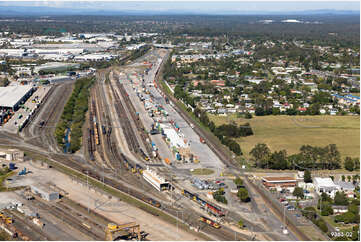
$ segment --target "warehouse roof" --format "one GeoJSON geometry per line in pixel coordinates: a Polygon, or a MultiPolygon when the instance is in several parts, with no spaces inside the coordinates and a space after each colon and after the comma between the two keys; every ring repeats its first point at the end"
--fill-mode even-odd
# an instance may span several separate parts
{"type": "Polygon", "coordinates": [[[263,177],[262,179],[266,182],[296,182],[296,179],[291,177],[263,177]]]}
{"type": "Polygon", "coordinates": [[[4,107],[13,108],[32,88],[32,86],[8,86],[6,87],[0,87],[0,107],[4,107]]]}
{"type": "Polygon", "coordinates": [[[333,181],[331,178],[325,178],[317,177],[313,179],[315,184],[319,186],[320,187],[337,187],[337,186],[333,181]]]}
{"type": "Polygon", "coordinates": [[[32,189],[42,191],[40,192],[47,193],[58,193],[57,191],[49,186],[44,184],[39,183],[37,184],[32,184],[31,187],[32,189]]]}

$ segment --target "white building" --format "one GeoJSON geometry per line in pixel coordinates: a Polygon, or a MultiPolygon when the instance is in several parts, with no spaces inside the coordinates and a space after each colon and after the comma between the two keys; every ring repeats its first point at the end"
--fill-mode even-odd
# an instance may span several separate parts
{"type": "Polygon", "coordinates": [[[335,196],[336,192],[340,190],[340,187],[333,182],[331,178],[323,178],[317,177],[313,179],[313,183],[315,186],[315,191],[320,195],[324,192],[332,198],[335,196]]]}
{"type": "Polygon", "coordinates": [[[154,171],[148,168],[147,166],[147,169],[143,171],[143,178],[155,188],[159,191],[168,190],[170,186],[170,185],[166,180],[166,179],[160,176],[154,171]]]}

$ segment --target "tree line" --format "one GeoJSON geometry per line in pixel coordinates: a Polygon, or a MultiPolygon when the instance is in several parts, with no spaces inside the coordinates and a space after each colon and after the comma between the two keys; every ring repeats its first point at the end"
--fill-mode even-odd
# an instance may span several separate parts
{"type": "MultiPolygon", "coordinates": [[[[330,144],[323,147],[314,146],[308,145],[304,145],[300,147],[300,152],[296,154],[291,155],[287,155],[286,150],[274,151],[273,153],[266,144],[259,143],[250,151],[251,159],[254,163],[254,167],[265,169],[270,169],[283,170],[288,169],[295,170],[318,169],[325,169],[332,170],[341,168],[341,164],[342,162],[340,153],[337,148],[336,144],[330,144]]],[[[352,159],[350,158],[353,163],[353,169],[359,169],[359,159],[357,158],[352,159]]]]}
{"type": "Polygon", "coordinates": [[[69,127],[71,132],[70,148],[69,152],[73,153],[80,149],[81,145],[82,131],[82,127],[84,123],[85,119],[85,113],[87,112],[88,108],[89,91],[91,86],[94,82],[95,78],[93,77],[85,77],[83,78],[77,79],[72,93],[68,101],[65,106],[59,122],[56,127],[55,134],[56,139],[58,144],[64,148],[66,144],[64,138],[65,132],[69,127]]]}

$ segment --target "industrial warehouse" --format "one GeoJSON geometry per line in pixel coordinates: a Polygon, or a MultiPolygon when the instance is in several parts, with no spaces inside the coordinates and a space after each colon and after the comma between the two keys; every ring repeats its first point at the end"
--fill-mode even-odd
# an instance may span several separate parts
{"type": "Polygon", "coordinates": [[[18,86],[14,86],[0,87],[0,109],[7,110],[16,111],[21,103],[26,101],[32,94],[34,90],[32,86],[26,86],[16,85],[18,86]]]}

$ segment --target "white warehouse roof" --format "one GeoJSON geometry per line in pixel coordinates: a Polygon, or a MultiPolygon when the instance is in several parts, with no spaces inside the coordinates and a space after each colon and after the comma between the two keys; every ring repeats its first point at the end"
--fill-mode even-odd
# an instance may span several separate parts
{"type": "Polygon", "coordinates": [[[319,187],[337,187],[337,185],[333,182],[331,178],[325,178],[317,177],[315,178],[314,179],[314,184],[319,187]]]}
{"type": "Polygon", "coordinates": [[[184,148],[189,147],[185,143],[184,141],[173,128],[164,128],[164,132],[167,138],[169,138],[171,145],[176,147],[179,148],[184,148]]]}
{"type": "Polygon", "coordinates": [[[0,87],[0,107],[3,107],[12,108],[26,95],[31,91],[32,87],[33,86],[22,86],[18,85],[20,86],[14,86],[0,87]]]}

